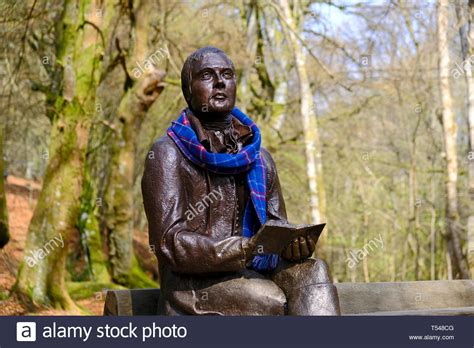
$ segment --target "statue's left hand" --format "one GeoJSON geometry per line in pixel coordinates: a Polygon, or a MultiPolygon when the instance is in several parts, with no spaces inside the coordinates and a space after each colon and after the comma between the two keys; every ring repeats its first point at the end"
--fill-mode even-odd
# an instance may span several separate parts
{"type": "Polygon", "coordinates": [[[313,253],[315,249],[315,244],[312,238],[308,237],[298,237],[293,240],[284,250],[282,254],[283,258],[289,261],[295,262],[304,260],[310,257],[313,253]]]}

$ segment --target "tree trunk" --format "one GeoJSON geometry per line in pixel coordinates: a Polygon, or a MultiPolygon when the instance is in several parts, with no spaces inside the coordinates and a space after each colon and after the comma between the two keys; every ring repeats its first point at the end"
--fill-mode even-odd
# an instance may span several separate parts
{"type": "MultiPolygon", "coordinates": [[[[240,4],[240,9],[242,16],[241,20],[243,28],[245,28],[246,38],[246,53],[250,62],[254,62],[256,53],[256,8],[257,4],[255,2],[245,3],[243,0],[240,4]]],[[[243,66],[238,86],[239,90],[238,94],[241,101],[240,106],[241,110],[245,113],[248,113],[248,109],[251,99],[251,92],[249,87],[251,71],[253,67],[250,63],[243,66]]]]}
{"type": "Polygon", "coordinates": [[[274,78],[273,77],[275,89],[272,106],[270,124],[271,128],[277,132],[280,132],[285,121],[288,99],[288,74],[287,72],[289,68],[288,59],[288,51],[284,46],[284,37],[277,25],[277,21],[273,18],[268,18],[271,16],[265,15],[266,27],[271,45],[272,55],[272,64],[276,67],[273,72],[274,78]]]}
{"type": "Polygon", "coordinates": [[[116,110],[125,93],[124,88],[127,84],[127,78],[122,64],[125,54],[120,50],[129,46],[131,27],[130,13],[127,4],[119,1],[113,13],[110,13],[110,25],[104,40],[106,44],[101,72],[101,80],[96,92],[96,112],[89,135],[86,163],[84,169],[84,181],[77,227],[79,231],[80,243],[80,251],[77,245],[74,253],[70,257],[69,262],[74,265],[73,269],[75,278],[106,284],[111,281],[110,269],[103,226],[104,194],[107,180],[110,170],[109,166],[111,149],[110,138],[115,130],[112,123],[116,115],[116,110]]]}
{"type": "Polygon", "coordinates": [[[275,90],[275,94],[272,109],[272,119],[271,126],[274,130],[278,132],[282,129],[286,116],[286,106],[288,98],[288,85],[287,81],[283,78],[282,80],[278,82],[275,90]]]}
{"type": "MultiPolygon", "coordinates": [[[[471,278],[474,278],[474,80],[472,68],[470,64],[465,75],[466,79],[468,102],[468,115],[469,137],[468,169],[469,173],[468,186],[469,202],[469,206],[468,210],[470,214],[468,218],[467,229],[468,251],[468,259],[471,278]]],[[[474,56],[474,0],[469,0],[469,28],[467,42],[468,52],[463,59],[474,56]]]]}
{"type": "Polygon", "coordinates": [[[154,70],[149,73],[134,86],[123,98],[118,111],[119,128],[117,128],[117,136],[112,141],[111,174],[109,178],[105,195],[106,209],[105,219],[109,238],[109,258],[112,269],[112,277],[117,283],[130,285],[130,278],[133,265],[133,190],[136,142],[135,136],[142,123],[148,109],[161,92],[162,88],[157,86],[164,79],[164,73],[154,70]]]}
{"type": "MultiPolygon", "coordinates": [[[[113,280],[121,284],[131,287],[150,287],[157,286],[138,267],[138,263],[134,256],[133,247],[133,219],[134,203],[133,190],[136,148],[137,144],[136,134],[138,134],[146,114],[149,108],[157,98],[163,89],[164,73],[151,66],[138,78],[132,89],[127,90],[120,103],[115,120],[115,133],[110,141],[111,147],[110,174],[104,196],[105,200],[105,226],[108,234],[109,252],[109,258],[113,280]]],[[[149,57],[155,57],[151,60],[166,59],[161,51],[150,52],[148,36],[154,18],[153,14],[156,10],[153,3],[148,1],[144,1],[138,6],[136,15],[140,20],[134,29],[135,42],[133,49],[131,63],[134,64],[143,62],[149,57]]]]}
{"type": "Polygon", "coordinates": [[[4,184],[4,176],[5,170],[4,166],[3,149],[3,127],[0,127],[0,249],[4,247],[8,242],[10,238],[9,231],[8,218],[8,214],[6,198],[6,194],[4,184]]]}
{"type": "MultiPolygon", "coordinates": [[[[307,72],[304,52],[296,34],[298,29],[292,14],[287,0],[280,0],[280,5],[282,9],[283,20],[286,24],[288,36],[287,36],[294,54],[295,62],[298,75],[301,101],[301,109],[302,125],[304,133],[305,152],[307,164],[307,174],[309,187],[311,219],[311,223],[318,223],[325,220],[325,196],[323,184],[322,161],[321,148],[316,117],[315,111],[313,105],[313,97],[307,72]]],[[[318,244],[321,246],[321,240],[318,244]]]]}
{"type": "Polygon", "coordinates": [[[97,88],[96,95],[96,111],[90,132],[88,142],[87,157],[84,170],[84,179],[80,211],[78,217],[78,227],[80,239],[80,250],[76,245],[75,252],[68,261],[73,265],[74,276],[82,280],[89,280],[105,284],[111,281],[110,269],[104,232],[104,197],[106,185],[110,170],[111,137],[115,130],[114,121],[119,104],[125,93],[125,88],[131,84],[124,69],[125,58],[129,53],[125,51],[132,43],[131,27],[137,23],[131,19],[133,11],[126,2],[117,1],[116,8],[110,14],[110,24],[104,37],[105,45],[100,84],[97,88]]]}
{"type": "MultiPolygon", "coordinates": [[[[436,208],[433,203],[430,208],[431,213],[430,234],[430,280],[436,280],[436,221],[437,219],[436,208]]],[[[433,179],[431,182],[431,196],[430,198],[431,202],[435,202],[435,185],[433,179]]]]}
{"type": "MultiPolygon", "coordinates": [[[[49,150],[49,159],[44,178],[44,183],[29,227],[23,262],[20,267],[15,288],[17,292],[25,302],[35,305],[51,305],[57,308],[79,311],[65,288],[65,266],[69,243],[76,224],[83,179],[83,171],[90,124],[95,108],[95,96],[98,83],[103,49],[100,36],[97,29],[108,24],[102,23],[102,16],[98,16],[99,8],[95,3],[77,0],[65,2],[61,23],[58,23],[57,52],[57,60],[61,66],[62,90],[55,103],[57,116],[53,120],[52,131],[49,150]]],[[[105,9],[105,19],[109,14],[109,10],[105,9]]]]}
{"type": "Polygon", "coordinates": [[[468,254],[468,262],[470,270],[471,278],[474,278],[474,81],[472,69],[472,64],[469,59],[474,53],[474,29],[472,23],[474,19],[474,1],[470,0],[467,12],[467,20],[465,23],[464,12],[464,7],[456,6],[456,13],[458,20],[463,66],[466,62],[470,62],[465,65],[464,74],[466,84],[467,108],[468,120],[467,118],[468,128],[468,188],[468,210],[470,214],[467,218],[467,232],[468,254]]]}
{"type": "Polygon", "coordinates": [[[446,184],[446,210],[447,244],[451,260],[451,264],[457,276],[464,278],[469,278],[469,271],[463,253],[457,227],[459,219],[457,183],[458,169],[456,143],[457,135],[457,127],[454,116],[453,107],[453,102],[451,93],[449,80],[451,63],[450,64],[448,37],[448,10],[449,0],[439,0],[438,5],[438,13],[437,17],[438,29],[439,76],[440,86],[442,115],[446,158],[446,169],[447,173],[446,184]]]}

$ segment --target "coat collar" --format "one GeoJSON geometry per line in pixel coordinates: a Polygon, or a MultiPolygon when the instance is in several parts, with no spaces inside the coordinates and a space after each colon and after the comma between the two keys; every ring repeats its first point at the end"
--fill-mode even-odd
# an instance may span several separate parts
{"type": "MultiPolygon", "coordinates": [[[[188,109],[186,111],[186,115],[188,118],[192,127],[196,133],[199,142],[209,150],[210,145],[210,141],[209,136],[207,132],[203,127],[199,119],[188,109]]],[[[237,131],[238,137],[237,135],[237,140],[241,140],[245,144],[250,138],[251,140],[252,131],[250,127],[245,125],[239,121],[236,117],[232,117],[232,124],[233,128],[237,131]]]]}

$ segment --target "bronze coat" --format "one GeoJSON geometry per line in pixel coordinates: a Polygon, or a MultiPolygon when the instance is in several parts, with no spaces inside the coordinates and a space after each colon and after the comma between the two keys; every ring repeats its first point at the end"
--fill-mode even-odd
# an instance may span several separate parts
{"type": "MultiPolygon", "coordinates": [[[[148,219],[150,244],[155,250],[159,262],[161,290],[163,295],[160,307],[161,314],[240,314],[244,315],[261,314],[284,314],[285,296],[282,290],[268,278],[247,268],[244,244],[247,238],[241,236],[242,230],[243,208],[249,198],[244,175],[221,175],[210,172],[193,164],[183,155],[169,136],[166,135],[155,142],[147,156],[142,183],[142,191],[145,210],[148,219]]],[[[286,211],[279,180],[274,161],[268,151],[262,147],[261,152],[266,169],[267,205],[267,219],[287,219],[286,211]]]]}

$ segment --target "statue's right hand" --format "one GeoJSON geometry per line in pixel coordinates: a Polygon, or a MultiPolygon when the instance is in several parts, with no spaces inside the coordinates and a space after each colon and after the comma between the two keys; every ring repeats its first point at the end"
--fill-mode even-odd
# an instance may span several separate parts
{"type": "Polygon", "coordinates": [[[283,250],[282,257],[287,260],[292,262],[296,262],[304,260],[310,257],[313,253],[315,249],[315,244],[312,238],[308,237],[301,237],[296,238],[283,250]]]}
{"type": "Polygon", "coordinates": [[[304,229],[299,230],[285,221],[273,221],[273,220],[266,223],[264,227],[260,229],[257,233],[246,241],[246,253],[251,255],[274,254],[282,254],[283,257],[293,261],[298,261],[306,259],[311,256],[315,249],[315,242],[309,235],[301,236],[295,238],[295,234],[304,233],[304,229]]]}

